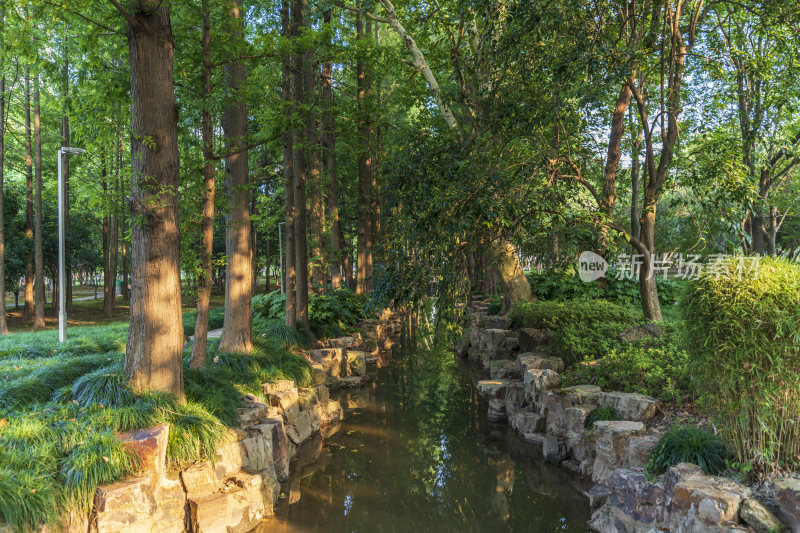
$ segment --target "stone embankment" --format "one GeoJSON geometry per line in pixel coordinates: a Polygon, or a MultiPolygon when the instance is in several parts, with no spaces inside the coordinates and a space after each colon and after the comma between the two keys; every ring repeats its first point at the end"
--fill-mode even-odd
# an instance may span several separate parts
{"type": "Polygon", "coordinates": [[[551,349],[549,331],[529,328],[512,329],[511,319],[486,315],[487,302],[477,298],[472,302],[472,322],[468,331],[455,346],[456,355],[482,365],[491,378],[478,382],[478,391],[488,399],[490,420],[506,422],[529,441],[540,444],[544,459],[570,469],[591,483],[592,488],[587,493],[592,510],[591,529],[604,533],[673,531],[677,533],[690,532],[778,531],[782,527],[800,533],[800,480],[789,479],[776,482],[775,497],[779,519],[758,501],[747,487],[724,478],[705,475],[699,467],[686,463],[675,466],[661,479],[646,475],[644,466],[668,424],[663,424],[662,407],[657,399],[645,395],[602,390],[593,384],[562,387],[561,378],[565,363],[551,349]],[[621,420],[587,422],[592,411],[601,407],[613,407],[621,420]]]}
{"type": "MultiPolygon", "coordinates": [[[[182,469],[170,469],[166,461],[170,424],[120,434],[119,439],[139,456],[141,468],[137,476],[97,488],[93,510],[86,515],[73,512],[58,532],[46,526],[41,529],[43,533],[242,533],[253,530],[263,519],[271,517],[281,491],[281,484],[288,479],[298,447],[316,435],[328,436],[336,432],[344,412],[339,402],[331,398],[331,390],[361,387],[369,380],[368,365],[380,364],[401,328],[400,318],[387,313],[379,320],[365,320],[358,325],[363,334],[322,341],[305,355],[312,366],[312,387],[298,388],[291,379],[262,384],[262,398],[247,394],[239,411],[240,428],[229,428],[212,461],[201,461],[182,469]]],[[[0,533],[11,533],[11,529],[0,523],[0,533]]]]}

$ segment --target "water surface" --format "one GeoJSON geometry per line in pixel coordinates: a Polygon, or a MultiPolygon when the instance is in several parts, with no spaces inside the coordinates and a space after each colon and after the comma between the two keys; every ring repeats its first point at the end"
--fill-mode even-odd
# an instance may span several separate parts
{"type": "Polygon", "coordinates": [[[276,517],[264,523],[258,533],[290,531],[305,532],[495,532],[510,531],[521,532],[588,531],[589,505],[577,487],[580,482],[573,474],[541,460],[541,450],[521,439],[505,425],[493,425],[486,420],[487,406],[474,387],[481,374],[455,361],[451,349],[398,351],[390,365],[376,371],[375,380],[362,390],[342,392],[340,398],[346,414],[336,433],[324,440],[319,437],[301,446],[276,511],[276,517]]]}

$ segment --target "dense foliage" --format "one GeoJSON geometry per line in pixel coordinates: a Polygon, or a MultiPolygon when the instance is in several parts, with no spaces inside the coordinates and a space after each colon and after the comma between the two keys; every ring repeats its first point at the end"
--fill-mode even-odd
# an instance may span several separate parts
{"type": "MultiPolygon", "coordinates": [[[[554,300],[601,299],[616,303],[627,305],[640,305],[641,298],[637,280],[624,277],[618,277],[612,269],[607,273],[606,277],[594,282],[584,282],[578,276],[573,266],[562,270],[548,270],[528,273],[527,277],[534,295],[541,300],[554,300]]],[[[682,286],[679,281],[661,277],[657,277],[657,283],[659,296],[663,305],[674,303],[678,298],[682,286]]]]}
{"type": "Polygon", "coordinates": [[[795,264],[779,259],[761,259],[756,276],[750,275],[749,261],[732,260],[720,265],[717,274],[705,276],[689,290],[683,303],[691,353],[690,371],[704,407],[710,410],[718,420],[722,434],[738,462],[742,464],[754,463],[757,468],[780,469],[800,465],[800,317],[800,268],[795,264]]]}

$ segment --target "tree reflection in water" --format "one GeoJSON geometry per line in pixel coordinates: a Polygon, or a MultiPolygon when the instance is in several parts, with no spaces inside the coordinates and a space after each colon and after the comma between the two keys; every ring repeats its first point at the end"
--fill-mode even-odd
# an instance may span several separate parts
{"type": "Polygon", "coordinates": [[[385,531],[481,532],[486,531],[588,531],[589,505],[576,486],[577,480],[565,470],[542,462],[540,450],[522,440],[505,426],[495,426],[486,421],[487,406],[479,397],[474,384],[480,375],[456,361],[448,343],[433,349],[405,350],[397,347],[393,364],[378,371],[377,380],[363,390],[341,392],[340,399],[347,413],[338,431],[325,442],[319,437],[299,448],[291,479],[284,485],[275,518],[264,523],[259,532],[302,531],[364,532],[385,531]]]}

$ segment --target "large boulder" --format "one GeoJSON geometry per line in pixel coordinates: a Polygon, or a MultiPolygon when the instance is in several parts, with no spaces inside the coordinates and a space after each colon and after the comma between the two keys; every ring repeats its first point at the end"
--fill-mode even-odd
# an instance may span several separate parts
{"type": "Polygon", "coordinates": [[[713,533],[732,527],[737,527],[742,502],[751,497],[750,489],[726,479],[698,474],[681,480],[674,484],[670,495],[668,528],[674,533],[713,533]]]}
{"type": "Polygon", "coordinates": [[[779,508],[779,515],[785,524],[790,528],[793,533],[800,533],[800,479],[796,478],[788,478],[775,481],[774,486],[774,496],[779,508]]]}
{"type": "Polygon", "coordinates": [[[656,399],[649,396],[634,393],[612,392],[604,392],[597,397],[594,401],[600,406],[613,408],[620,416],[622,420],[642,422],[647,422],[655,416],[660,406],[660,402],[656,399]]]}
{"type": "Polygon", "coordinates": [[[644,433],[645,427],[643,423],[630,421],[597,421],[593,426],[596,450],[596,457],[593,469],[593,479],[595,483],[605,482],[616,469],[631,466],[642,466],[640,465],[631,465],[629,459],[629,446],[631,439],[644,433]]]}
{"type": "Polygon", "coordinates": [[[780,531],[783,526],[779,519],[761,503],[754,499],[747,499],[742,504],[740,511],[740,517],[744,523],[753,528],[756,533],[771,533],[776,531],[780,531]]]}
{"type": "Polygon", "coordinates": [[[546,369],[542,370],[536,369],[529,369],[524,373],[523,378],[525,389],[526,399],[531,403],[538,402],[544,392],[559,387],[561,383],[560,375],[555,371],[546,369]]]}
{"type": "Polygon", "coordinates": [[[663,522],[665,511],[665,492],[663,487],[648,480],[642,470],[617,469],[609,477],[605,485],[607,492],[607,502],[593,513],[590,525],[595,530],[605,532],[618,532],[659,531],[659,525],[663,522]]]}
{"type": "Polygon", "coordinates": [[[236,476],[227,482],[225,490],[212,494],[188,499],[189,509],[189,519],[191,531],[199,533],[216,533],[220,532],[235,533],[243,533],[253,530],[261,520],[267,517],[271,514],[266,505],[262,491],[262,477],[243,474],[236,476]]]}
{"type": "Polygon", "coordinates": [[[327,376],[332,377],[339,377],[342,373],[342,369],[344,357],[344,348],[324,348],[320,349],[310,350],[309,354],[313,362],[321,365],[327,376]]]}
{"type": "Polygon", "coordinates": [[[165,423],[154,427],[130,431],[123,433],[118,436],[123,445],[133,451],[138,457],[141,471],[158,479],[164,476],[166,472],[166,458],[169,433],[169,424],[165,423]]]}
{"type": "Polygon", "coordinates": [[[621,332],[618,336],[618,340],[628,343],[637,342],[646,339],[652,339],[661,337],[663,334],[663,330],[658,325],[651,323],[632,327],[621,332]]]}
{"type": "Polygon", "coordinates": [[[548,330],[531,328],[521,328],[518,333],[519,343],[519,349],[523,352],[530,352],[535,351],[537,347],[548,344],[550,341],[550,334],[548,330]]]}
{"type": "Polygon", "coordinates": [[[486,317],[486,329],[498,329],[507,330],[511,329],[512,321],[510,318],[503,316],[494,315],[486,317]]]}
{"type": "Polygon", "coordinates": [[[360,376],[367,374],[367,355],[365,351],[347,350],[346,355],[346,361],[347,375],[356,375],[360,376]]]}
{"type": "Polygon", "coordinates": [[[272,444],[272,462],[278,480],[283,481],[289,478],[289,442],[282,417],[278,416],[266,419],[263,424],[254,427],[254,429],[269,437],[272,444]]]}
{"type": "Polygon", "coordinates": [[[187,500],[180,481],[167,479],[155,480],[149,474],[128,479],[109,485],[99,487],[95,495],[95,518],[94,527],[97,533],[182,533],[184,529],[184,508],[187,500]]]}
{"type": "Polygon", "coordinates": [[[512,427],[524,436],[531,434],[544,432],[545,428],[545,418],[539,414],[531,411],[521,410],[510,416],[509,422],[512,427]]]}

